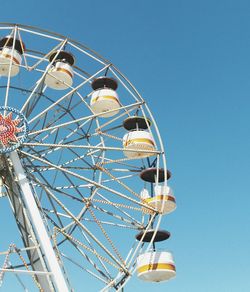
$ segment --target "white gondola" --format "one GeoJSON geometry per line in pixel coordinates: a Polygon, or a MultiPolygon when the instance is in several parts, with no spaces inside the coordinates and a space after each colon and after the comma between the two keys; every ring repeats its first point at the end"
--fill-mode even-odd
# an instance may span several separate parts
{"type": "Polygon", "coordinates": [[[14,43],[13,37],[9,36],[6,37],[0,40],[0,48],[1,46],[0,53],[0,76],[3,76],[8,77],[10,73],[10,77],[12,77],[16,76],[19,72],[20,67],[18,66],[21,64],[22,60],[22,55],[24,48],[24,44],[16,38],[14,49],[12,49],[13,41],[14,43]]]}
{"type": "Polygon", "coordinates": [[[69,64],[62,62],[56,62],[54,66],[51,67],[46,75],[45,80],[45,84],[49,87],[56,90],[62,90],[67,89],[67,88],[72,86],[73,82],[73,70],[69,64]]]}
{"type": "Polygon", "coordinates": [[[154,153],[146,151],[154,151],[155,149],[155,144],[153,139],[150,133],[146,131],[140,130],[136,131],[132,131],[124,135],[123,140],[123,146],[125,149],[124,154],[129,158],[144,157],[148,157],[154,155],[154,153]],[[139,150],[138,152],[134,150],[139,150]],[[129,150],[133,150],[134,151],[129,151],[129,150]],[[140,150],[144,150],[143,152],[140,150]]]}
{"type": "Polygon", "coordinates": [[[94,114],[101,114],[100,117],[102,117],[106,118],[111,117],[119,113],[120,108],[120,104],[118,95],[116,91],[118,84],[116,80],[110,77],[105,76],[101,76],[92,81],[92,87],[94,91],[91,98],[90,105],[91,108],[94,114]]]}
{"type": "Polygon", "coordinates": [[[115,90],[107,88],[108,89],[104,88],[104,89],[95,90],[92,95],[90,103],[90,106],[92,110],[95,114],[101,114],[100,117],[111,117],[119,113],[119,111],[120,105],[118,96],[115,90]],[[113,111],[111,112],[108,111],[113,111]]]}
{"type": "MultiPolygon", "coordinates": [[[[168,214],[172,212],[176,209],[176,201],[173,192],[171,188],[167,186],[156,185],[154,189],[154,196],[152,197],[146,197],[141,194],[142,201],[158,211],[159,213],[164,214],[168,214]]],[[[142,211],[147,214],[149,214],[152,212],[148,209],[143,207],[142,211]]]]}
{"type": "Polygon", "coordinates": [[[57,90],[64,90],[72,86],[74,73],[72,67],[74,63],[74,57],[69,53],[65,51],[60,51],[59,53],[57,52],[53,52],[50,56],[49,60],[51,63],[54,59],[54,61],[45,77],[45,84],[50,88],[57,90]]]}
{"type": "Polygon", "coordinates": [[[137,274],[138,278],[144,281],[155,282],[159,282],[169,280],[174,277],[175,277],[176,273],[175,265],[172,254],[170,252],[162,251],[149,251],[138,256],[137,261],[137,274]]]}

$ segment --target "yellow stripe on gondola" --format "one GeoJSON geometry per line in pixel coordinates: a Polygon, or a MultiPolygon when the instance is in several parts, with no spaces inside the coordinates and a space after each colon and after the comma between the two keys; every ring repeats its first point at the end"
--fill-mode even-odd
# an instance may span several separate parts
{"type": "Polygon", "coordinates": [[[111,99],[114,100],[119,103],[118,99],[116,97],[112,96],[98,96],[92,99],[92,103],[97,102],[95,101],[99,101],[97,100],[101,98],[107,99],[111,99]]]}
{"type": "Polygon", "coordinates": [[[161,263],[154,263],[152,264],[144,265],[140,267],[137,268],[137,272],[140,273],[147,272],[145,271],[162,270],[167,270],[176,271],[176,269],[174,265],[173,264],[161,263]]]}
{"type": "Polygon", "coordinates": [[[54,70],[61,72],[63,72],[67,74],[72,78],[73,78],[73,76],[70,71],[66,70],[68,69],[61,68],[57,68],[54,70]]]}
{"type": "MultiPolygon", "coordinates": [[[[9,59],[11,59],[12,58],[11,55],[3,53],[1,53],[1,56],[5,57],[9,59]]],[[[20,64],[18,60],[13,56],[13,60],[15,63],[19,65],[20,64]]]]}
{"type": "Polygon", "coordinates": [[[176,202],[174,197],[165,195],[159,195],[157,196],[156,196],[148,198],[145,199],[146,203],[149,203],[156,200],[163,201],[171,201],[175,203],[176,202]]]}
{"type": "Polygon", "coordinates": [[[149,139],[145,138],[138,138],[134,139],[131,139],[125,142],[125,146],[124,144],[125,147],[128,146],[133,143],[138,143],[143,142],[148,143],[154,146],[155,145],[153,141],[149,139]]]}

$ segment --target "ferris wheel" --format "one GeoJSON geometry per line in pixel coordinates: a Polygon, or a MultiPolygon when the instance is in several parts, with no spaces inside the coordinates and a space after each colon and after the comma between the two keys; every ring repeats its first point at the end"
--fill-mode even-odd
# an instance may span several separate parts
{"type": "MultiPolygon", "coordinates": [[[[84,291],[84,283],[93,281],[101,283],[97,288],[102,291],[121,290],[135,273],[143,281],[159,282],[173,278],[176,273],[173,257],[166,247],[163,251],[157,250],[157,242],[167,240],[171,234],[160,227],[162,217],[174,211],[176,207],[175,197],[167,182],[171,175],[167,169],[162,140],[155,121],[146,103],[132,84],[113,64],[89,48],[75,41],[55,33],[29,26],[4,23],[0,25],[0,207],[7,202],[14,217],[20,240],[12,241],[14,237],[10,234],[8,244],[0,238],[0,285],[6,289],[12,285],[15,278],[20,291],[84,291]],[[83,283],[79,289],[79,282],[83,283]]],[[[0,219],[8,225],[9,218],[0,219]]]]}

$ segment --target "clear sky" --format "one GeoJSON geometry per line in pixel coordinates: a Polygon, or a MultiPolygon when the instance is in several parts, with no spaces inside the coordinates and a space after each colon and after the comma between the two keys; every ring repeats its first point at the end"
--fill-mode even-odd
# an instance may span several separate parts
{"type": "Polygon", "coordinates": [[[177,269],[177,278],[167,283],[149,285],[133,278],[124,291],[218,292],[246,292],[250,291],[250,163],[250,38],[250,2],[246,0],[153,0],[131,0],[121,1],[115,0],[49,1],[13,0],[1,2],[1,22],[10,22],[26,24],[40,27],[66,35],[89,46],[111,61],[132,81],[149,105],[158,123],[167,150],[168,164],[173,174],[170,183],[175,192],[178,205],[177,211],[164,219],[164,227],[172,233],[172,237],[166,244],[166,248],[174,252],[177,269]]]}

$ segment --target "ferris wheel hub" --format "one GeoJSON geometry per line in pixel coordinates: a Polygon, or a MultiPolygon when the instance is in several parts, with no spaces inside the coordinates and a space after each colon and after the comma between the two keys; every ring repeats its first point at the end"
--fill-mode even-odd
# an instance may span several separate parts
{"type": "Polygon", "coordinates": [[[20,145],[24,142],[27,137],[28,133],[28,124],[27,120],[23,114],[19,111],[13,108],[6,106],[0,106],[0,154],[10,153],[11,152],[20,147],[20,145]]]}

